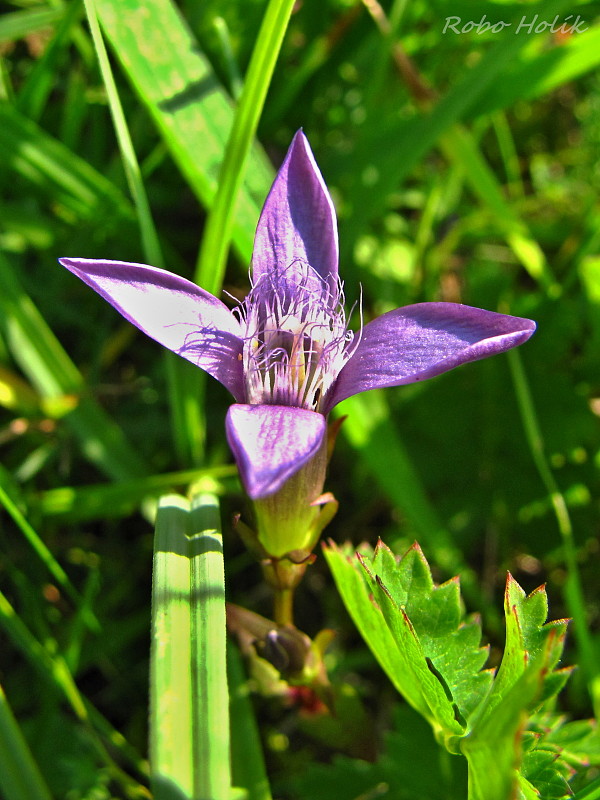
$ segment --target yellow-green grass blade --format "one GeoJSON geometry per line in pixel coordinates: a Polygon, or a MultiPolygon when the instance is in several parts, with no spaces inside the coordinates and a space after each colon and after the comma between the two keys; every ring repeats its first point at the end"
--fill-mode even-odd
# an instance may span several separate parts
{"type": "Polygon", "coordinates": [[[58,22],[64,14],[64,10],[51,4],[44,4],[10,13],[4,13],[0,18],[0,43],[12,42],[28,35],[44,30],[58,22]]]}
{"type": "Polygon", "coordinates": [[[225,639],[225,607],[224,576],[218,502],[213,494],[197,494],[190,501],[179,495],[167,495],[160,500],[156,523],[153,575],[151,674],[150,685],[150,755],[152,783],[156,800],[209,798],[213,800],[228,800],[230,791],[229,718],[225,639]]]}
{"type": "Polygon", "coordinates": [[[196,275],[197,282],[213,293],[220,291],[225,271],[237,205],[245,172],[247,159],[255,135],[277,59],[294,5],[294,0],[269,0],[253,52],[239,103],[236,110],[223,161],[215,200],[209,212],[198,260],[196,275]]]}
{"type": "Polygon", "coordinates": [[[59,210],[63,218],[91,220],[111,230],[118,224],[131,224],[133,217],[131,206],[118,188],[108,179],[98,172],[59,141],[48,134],[8,103],[0,104],[0,162],[26,179],[51,201],[53,207],[59,210]]]}
{"type": "Polygon", "coordinates": [[[544,37],[531,37],[530,43],[503,75],[501,79],[495,81],[482,95],[476,106],[466,116],[471,117],[483,115],[499,109],[507,108],[518,100],[530,100],[548,93],[567,82],[595,69],[600,63],[600,25],[596,24],[581,32],[573,35],[559,44],[554,39],[553,46],[548,46],[548,40],[544,37]]]}
{"type": "MultiPolygon", "coordinates": [[[[82,599],[65,572],[41,538],[22,512],[12,495],[10,478],[5,469],[0,464],[0,504],[4,507],[20,530],[30,546],[44,565],[52,577],[77,607],[81,607],[82,599]]],[[[99,624],[89,609],[84,616],[86,622],[93,630],[98,630],[99,624]]]]}
{"type": "Polygon", "coordinates": [[[5,800],[52,800],[50,792],[42,776],[8,704],[7,698],[0,686],[0,790],[5,800]]]}
{"type": "Polygon", "coordinates": [[[84,455],[110,477],[119,480],[139,477],[147,471],[138,455],[128,443],[122,431],[86,391],[83,378],[50,329],[37,308],[21,286],[11,262],[0,254],[0,325],[14,359],[42,397],[51,400],[71,395],[74,399],[72,410],[64,416],[64,420],[72,429],[79,440],[84,455]]]}
{"type": "Polygon", "coordinates": [[[519,217],[513,206],[506,200],[496,177],[482,155],[470,132],[462,125],[454,125],[440,137],[439,146],[450,162],[463,169],[467,183],[486,205],[493,217],[494,222],[506,239],[514,254],[530,275],[550,292],[554,292],[558,290],[542,250],[529,231],[526,225],[519,217]]]}
{"type": "MultiPolygon", "coordinates": [[[[212,205],[217,188],[220,168],[233,120],[233,105],[174,3],[163,0],[96,0],[97,13],[107,37],[124,70],[147,108],[172,156],[193,191],[206,208],[212,205]]],[[[255,144],[251,151],[244,183],[239,199],[233,230],[233,242],[243,262],[248,265],[251,255],[255,228],[261,208],[272,181],[273,171],[262,149],[255,144]]]]}
{"type": "Polygon", "coordinates": [[[166,492],[178,490],[201,480],[211,480],[217,492],[222,493],[227,489],[238,490],[237,469],[233,463],[210,468],[187,470],[153,475],[142,479],[77,487],[68,486],[47,490],[39,494],[28,497],[29,506],[34,512],[43,516],[57,517],[70,522],[123,517],[131,513],[147,499],[158,497],[166,492]]]}

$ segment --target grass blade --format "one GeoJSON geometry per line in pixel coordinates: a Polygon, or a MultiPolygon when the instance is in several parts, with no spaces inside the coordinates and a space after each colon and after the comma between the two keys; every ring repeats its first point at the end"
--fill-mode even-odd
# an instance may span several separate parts
{"type": "MultiPolygon", "coordinates": [[[[11,496],[9,478],[1,464],[0,466],[0,503],[10,515],[35,553],[53,578],[77,607],[81,605],[82,599],[65,572],[37,533],[27,520],[11,496]]],[[[99,630],[99,624],[92,613],[87,611],[84,618],[89,626],[94,630],[99,630]]]]}
{"type": "Polygon", "coordinates": [[[85,390],[83,378],[60,344],[31,300],[26,294],[20,284],[10,262],[0,255],[0,321],[15,360],[40,394],[48,400],[70,395],[77,399],[72,409],[63,419],[74,431],[87,458],[112,478],[120,480],[142,476],[146,470],[139,457],[126,440],[121,430],[85,390]]]}
{"type": "Polygon", "coordinates": [[[117,187],[58,140],[49,135],[8,104],[0,104],[0,161],[33,184],[40,193],[51,199],[53,206],[63,206],[78,219],[91,220],[110,229],[115,227],[115,222],[130,224],[133,218],[130,205],[117,187]]]}
{"type": "MultiPolygon", "coordinates": [[[[212,206],[217,188],[217,180],[233,118],[232,104],[175,5],[169,0],[95,0],[99,19],[115,53],[153,119],[176,163],[193,191],[205,207],[212,206]]],[[[233,241],[239,255],[246,264],[250,261],[256,222],[273,177],[272,168],[262,150],[254,145],[240,196],[233,228],[233,241]]]]}
{"type": "Polygon", "coordinates": [[[196,281],[215,295],[220,290],[225,272],[238,198],[245,172],[245,165],[265,101],[267,92],[295,0],[270,0],[255,45],[238,107],[233,122],[219,178],[217,193],[209,213],[203,238],[196,273],[196,281]]]}
{"type": "Polygon", "coordinates": [[[237,483],[237,469],[234,463],[200,470],[196,469],[154,475],[138,480],[122,481],[112,484],[97,484],[81,487],[68,486],[47,490],[28,499],[29,504],[32,509],[44,516],[58,517],[67,521],[85,521],[126,516],[131,513],[147,498],[158,497],[166,492],[185,487],[200,480],[211,481],[219,494],[226,486],[233,488],[237,483]]]}
{"type": "Polygon", "coordinates": [[[247,681],[240,653],[235,646],[228,646],[227,651],[227,662],[230,687],[230,696],[232,764],[232,776],[236,787],[240,787],[247,792],[247,800],[271,800],[271,793],[265,767],[264,758],[261,747],[261,737],[252,705],[247,681]]]}
{"type": "MultiPolygon", "coordinates": [[[[84,0],[90,29],[107,95],[125,173],[136,211],[144,256],[147,263],[160,268],[166,268],[157,231],[153,219],[140,168],[115,82],[98,22],[94,0],[84,0]]],[[[181,461],[186,464],[201,461],[205,436],[205,422],[201,404],[198,400],[198,386],[201,382],[199,376],[179,359],[169,354],[164,354],[171,412],[171,426],[175,445],[181,461]]]]}
{"type": "Polygon", "coordinates": [[[573,617],[573,630],[579,654],[579,661],[584,672],[596,715],[600,715],[600,671],[596,655],[596,649],[588,628],[587,621],[586,603],[582,587],[572,524],[565,499],[556,482],[546,457],[544,442],[537,420],[537,416],[526,375],[519,352],[515,350],[508,352],[509,364],[523,425],[534,463],[550,499],[562,540],[567,574],[564,592],[568,613],[573,617]]]}
{"type": "Polygon", "coordinates": [[[503,233],[511,249],[530,275],[551,293],[559,291],[541,248],[529,232],[526,225],[516,214],[513,207],[505,198],[496,177],[483,157],[469,131],[461,125],[454,125],[440,137],[440,147],[448,159],[463,169],[467,181],[473,190],[487,205],[499,230],[503,233]]]}
{"type": "Polygon", "coordinates": [[[0,686],[0,789],[5,800],[52,800],[50,792],[45,783],[9,706],[4,692],[0,686]]]}
{"type": "Polygon", "coordinates": [[[55,24],[62,18],[64,11],[61,7],[52,7],[52,3],[9,13],[4,13],[0,21],[0,43],[13,42],[18,39],[37,32],[55,24]]]}
{"type": "Polygon", "coordinates": [[[218,503],[214,495],[197,494],[191,502],[179,495],[168,495],[161,499],[157,516],[153,573],[151,684],[150,754],[153,787],[157,800],[193,798],[228,799],[230,788],[228,703],[225,651],[224,577],[218,503]]]}

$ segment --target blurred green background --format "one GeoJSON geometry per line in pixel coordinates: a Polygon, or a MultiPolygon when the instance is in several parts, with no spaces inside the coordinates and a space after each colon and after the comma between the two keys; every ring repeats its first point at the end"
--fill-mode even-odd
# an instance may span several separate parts
{"type": "MultiPolygon", "coordinates": [[[[254,227],[267,190],[295,131],[303,126],[337,206],[340,228],[341,266],[349,308],[361,297],[365,320],[400,305],[431,300],[459,302],[536,319],[539,332],[515,354],[469,365],[429,382],[355,397],[338,408],[346,415],[326,486],[340,501],[340,511],[326,533],[337,541],[384,541],[400,553],[417,538],[440,582],[460,571],[468,611],[480,611],[493,654],[502,644],[502,592],[507,568],[528,591],[547,581],[553,619],[579,608],[566,588],[569,558],[579,569],[586,617],[568,644],[567,661],[583,664],[561,701],[575,717],[592,713],[587,686],[598,672],[600,400],[600,2],[474,2],[454,0],[302,0],[295,8],[265,105],[238,210],[224,288],[238,298],[245,294],[254,227]],[[502,32],[467,26],[483,19],[491,24],[507,23],[502,32]],[[461,33],[444,29],[449,17],[459,17],[461,33]]],[[[80,2],[2,2],[0,21],[0,494],[7,511],[0,519],[0,683],[57,798],[133,797],[144,770],[153,504],[157,495],[208,474],[222,494],[229,599],[268,615],[270,598],[228,521],[245,506],[223,432],[228,393],[186,363],[170,358],[55,262],[60,255],[144,261],[146,257],[92,41],[80,2]],[[109,745],[130,779],[106,769],[88,724],[67,708],[60,664],[74,677],[102,742],[114,727],[126,737],[109,745]],[[75,589],[70,595],[59,569],[64,569],[75,589]]],[[[147,0],[95,1],[167,269],[193,279],[207,206],[211,205],[232,117],[265,7],[265,0],[147,0]]],[[[355,684],[379,733],[389,728],[392,693],[351,626],[320,558],[297,593],[297,624],[312,636],[325,625],[340,631],[327,662],[333,679],[355,684]]],[[[269,764],[275,775],[293,775],[332,754],[324,735],[275,701],[258,703],[269,764]]]]}

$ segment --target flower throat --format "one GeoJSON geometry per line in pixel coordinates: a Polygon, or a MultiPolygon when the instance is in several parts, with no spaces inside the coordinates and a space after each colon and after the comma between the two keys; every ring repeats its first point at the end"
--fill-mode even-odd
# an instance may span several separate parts
{"type": "Polygon", "coordinates": [[[339,281],[331,288],[309,264],[296,261],[282,274],[263,274],[244,301],[241,314],[246,326],[243,355],[247,402],[251,404],[271,404],[292,406],[319,411],[338,374],[351,355],[353,335],[348,329],[343,306],[344,300],[342,285],[339,281]]]}

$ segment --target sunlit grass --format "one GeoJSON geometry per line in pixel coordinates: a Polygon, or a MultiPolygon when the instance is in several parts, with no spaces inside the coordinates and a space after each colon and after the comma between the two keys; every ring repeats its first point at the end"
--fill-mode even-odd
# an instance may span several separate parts
{"type": "MultiPolygon", "coordinates": [[[[306,130],[338,207],[343,271],[350,305],[361,296],[365,320],[399,305],[438,298],[531,317],[539,330],[511,364],[503,356],[432,381],[348,400],[327,486],[341,503],[328,534],[338,542],[384,539],[400,552],[418,538],[440,582],[460,572],[467,610],[482,612],[486,640],[502,645],[502,587],[509,568],[528,592],[545,581],[554,616],[576,616],[565,660],[581,668],[561,698],[561,709],[579,718],[592,714],[597,682],[599,401],[600,325],[598,136],[600,29],[592,2],[573,6],[558,0],[526,8],[548,17],[580,13],[589,30],[569,36],[444,35],[445,4],[333,0],[294,8],[263,110],[247,108],[243,142],[227,152],[239,94],[235,76],[248,74],[264,3],[173,3],[168,0],[93,0],[100,27],[91,36],[82,3],[9,3],[0,21],[0,178],[3,198],[0,232],[0,495],[1,681],[6,697],[3,734],[15,744],[14,758],[38,764],[30,788],[0,788],[8,797],[148,797],[147,706],[152,530],[157,497],[205,481],[221,496],[227,599],[268,614],[268,597],[229,520],[245,507],[224,436],[225,392],[184,364],[166,362],[154,343],[126,330],[110,309],[55,264],[60,255],[152,262],[192,279],[201,252],[200,276],[237,298],[244,296],[255,225],[274,173],[296,128],[306,130]],[[211,278],[211,251],[199,249],[224,167],[238,203],[221,207],[219,246],[211,278]],[[108,59],[97,59],[101,33],[109,47],[108,59]],[[240,183],[242,156],[258,124],[240,183]]],[[[326,661],[333,683],[357,685],[373,730],[390,737],[389,692],[342,609],[330,576],[320,558],[298,594],[297,623],[311,635],[326,626],[341,632],[326,661]]],[[[331,720],[294,712],[271,700],[256,704],[277,796],[296,798],[290,782],[311,761],[329,762],[336,740],[352,758],[366,754],[364,739],[331,735],[331,720]]],[[[521,16],[523,7],[485,2],[476,14],[521,16]]],[[[255,737],[254,721],[242,696],[236,709],[247,737],[255,737]]],[[[255,797],[267,797],[262,768],[254,772],[255,797]]],[[[245,773],[234,736],[234,777],[245,773]]],[[[260,106],[265,85],[258,79],[251,95],[260,106]]],[[[235,662],[233,684],[242,692],[235,662]]]]}

